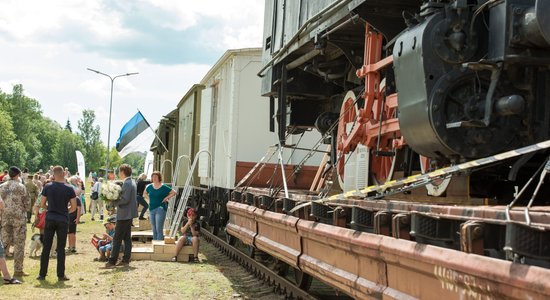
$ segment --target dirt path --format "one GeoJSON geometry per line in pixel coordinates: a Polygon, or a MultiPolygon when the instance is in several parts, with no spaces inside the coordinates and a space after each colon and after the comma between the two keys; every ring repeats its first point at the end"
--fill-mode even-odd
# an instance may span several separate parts
{"type": "MultiPolygon", "coordinates": [[[[64,283],[57,282],[55,274],[55,259],[51,260],[49,272],[46,281],[40,282],[35,279],[39,270],[39,258],[28,258],[28,251],[29,241],[26,246],[25,271],[31,275],[23,278],[24,284],[17,286],[0,286],[0,299],[41,299],[45,300],[74,298],[85,299],[234,299],[259,299],[268,300],[281,298],[270,293],[268,288],[247,273],[237,264],[229,260],[206,242],[202,242],[200,257],[203,263],[198,264],[143,261],[132,262],[130,267],[111,270],[102,269],[103,263],[93,261],[98,254],[90,243],[91,235],[102,231],[103,227],[99,221],[91,222],[88,214],[82,218],[85,223],[78,226],[77,241],[77,254],[67,255],[66,266],[66,274],[71,280],[64,283]]],[[[13,260],[8,259],[8,268],[13,271],[13,260]]],[[[28,235],[29,239],[32,234],[29,229],[28,235]]]]}

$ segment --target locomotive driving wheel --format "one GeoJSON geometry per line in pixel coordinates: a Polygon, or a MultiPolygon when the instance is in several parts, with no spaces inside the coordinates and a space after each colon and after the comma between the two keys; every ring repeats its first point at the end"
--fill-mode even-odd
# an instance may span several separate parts
{"type": "Polygon", "coordinates": [[[354,127],[358,125],[357,123],[358,109],[356,102],[356,94],[352,91],[348,91],[344,98],[341,108],[340,113],[340,117],[338,126],[337,139],[338,148],[337,151],[337,173],[340,184],[340,186],[343,186],[344,178],[344,173],[346,161],[346,153],[343,149],[343,145],[349,136],[354,127]]]}
{"type": "MultiPolygon", "coordinates": [[[[346,165],[349,163],[349,155],[360,155],[353,152],[360,151],[358,146],[368,139],[360,133],[355,135],[357,142],[350,142],[346,148],[345,144],[352,134],[355,129],[365,133],[365,127],[361,128],[362,125],[358,122],[359,112],[354,91],[348,91],[341,106],[337,140],[338,144],[337,153],[337,173],[340,186],[344,186],[344,177],[346,165]]],[[[367,148],[367,160],[363,166],[356,165],[357,168],[368,167],[368,174],[369,180],[375,184],[383,184],[387,181],[392,179],[395,171],[396,165],[397,150],[391,145],[393,141],[392,139],[381,139],[386,142],[384,149],[392,149],[392,151],[377,151],[376,146],[372,148],[367,148]]],[[[382,120],[394,118],[395,111],[383,111],[382,120]]],[[[376,137],[379,133],[374,133],[375,137],[370,139],[376,142],[376,137]]],[[[379,125],[378,121],[373,124],[379,125]]]]}

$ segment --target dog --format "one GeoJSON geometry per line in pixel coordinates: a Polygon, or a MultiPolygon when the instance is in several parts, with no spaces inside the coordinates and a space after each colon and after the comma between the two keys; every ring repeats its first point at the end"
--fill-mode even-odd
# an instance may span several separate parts
{"type": "MultiPolygon", "coordinates": [[[[40,256],[36,253],[43,248],[43,244],[40,237],[40,234],[33,234],[31,238],[31,241],[29,249],[29,257],[35,257],[40,256]]],[[[54,257],[56,253],[55,250],[55,245],[57,245],[57,239],[55,235],[54,236],[53,242],[52,244],[52,248],[50,252],[50,257],[54,257]]]]}

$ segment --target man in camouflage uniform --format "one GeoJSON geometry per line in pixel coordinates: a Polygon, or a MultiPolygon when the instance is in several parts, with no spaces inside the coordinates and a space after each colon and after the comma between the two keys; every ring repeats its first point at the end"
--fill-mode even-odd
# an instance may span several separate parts
{"type": "Polygon", "coordinates": [[[39,193],[39,191],[38,187],[34,181],[33,180],[33,176],[29,173],[28,178],[25,182],[25,186],[30,200],[30,208],[27,212],[27,223],[30,223],[32,214],[32,208],[38,197],[39,193]]]}
{"type": "Polygon", "coordinates": [[[16,167],[10,167],[9,172],[10,180],[0,185],[0,197],[3,199],[5,206],[2,216],[2,224],[1,234],[4,244],[14,245],[14,276],[27,276],[23,269],[26,235],[26,212],[31,209],[29,196],[25,187],[20,181],[21,171],[16,167]]]}

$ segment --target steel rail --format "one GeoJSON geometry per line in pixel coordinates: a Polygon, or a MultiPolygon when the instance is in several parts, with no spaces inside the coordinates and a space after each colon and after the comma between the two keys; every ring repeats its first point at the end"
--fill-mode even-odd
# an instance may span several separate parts
{"type": "Polygon", "coordinates": [[[258,278],[262,278],[271,285],[284,292],[289,297],[293,299],[315,300],[318,299],[307,292],[301,289],[285,278],[277,274],[272,270],[237,249],[204,228],[201,228],[201,233],[205,239],[207,241],[221,250],[225,254],[238,262],[248,270],[255,274],[258,278]]]}

